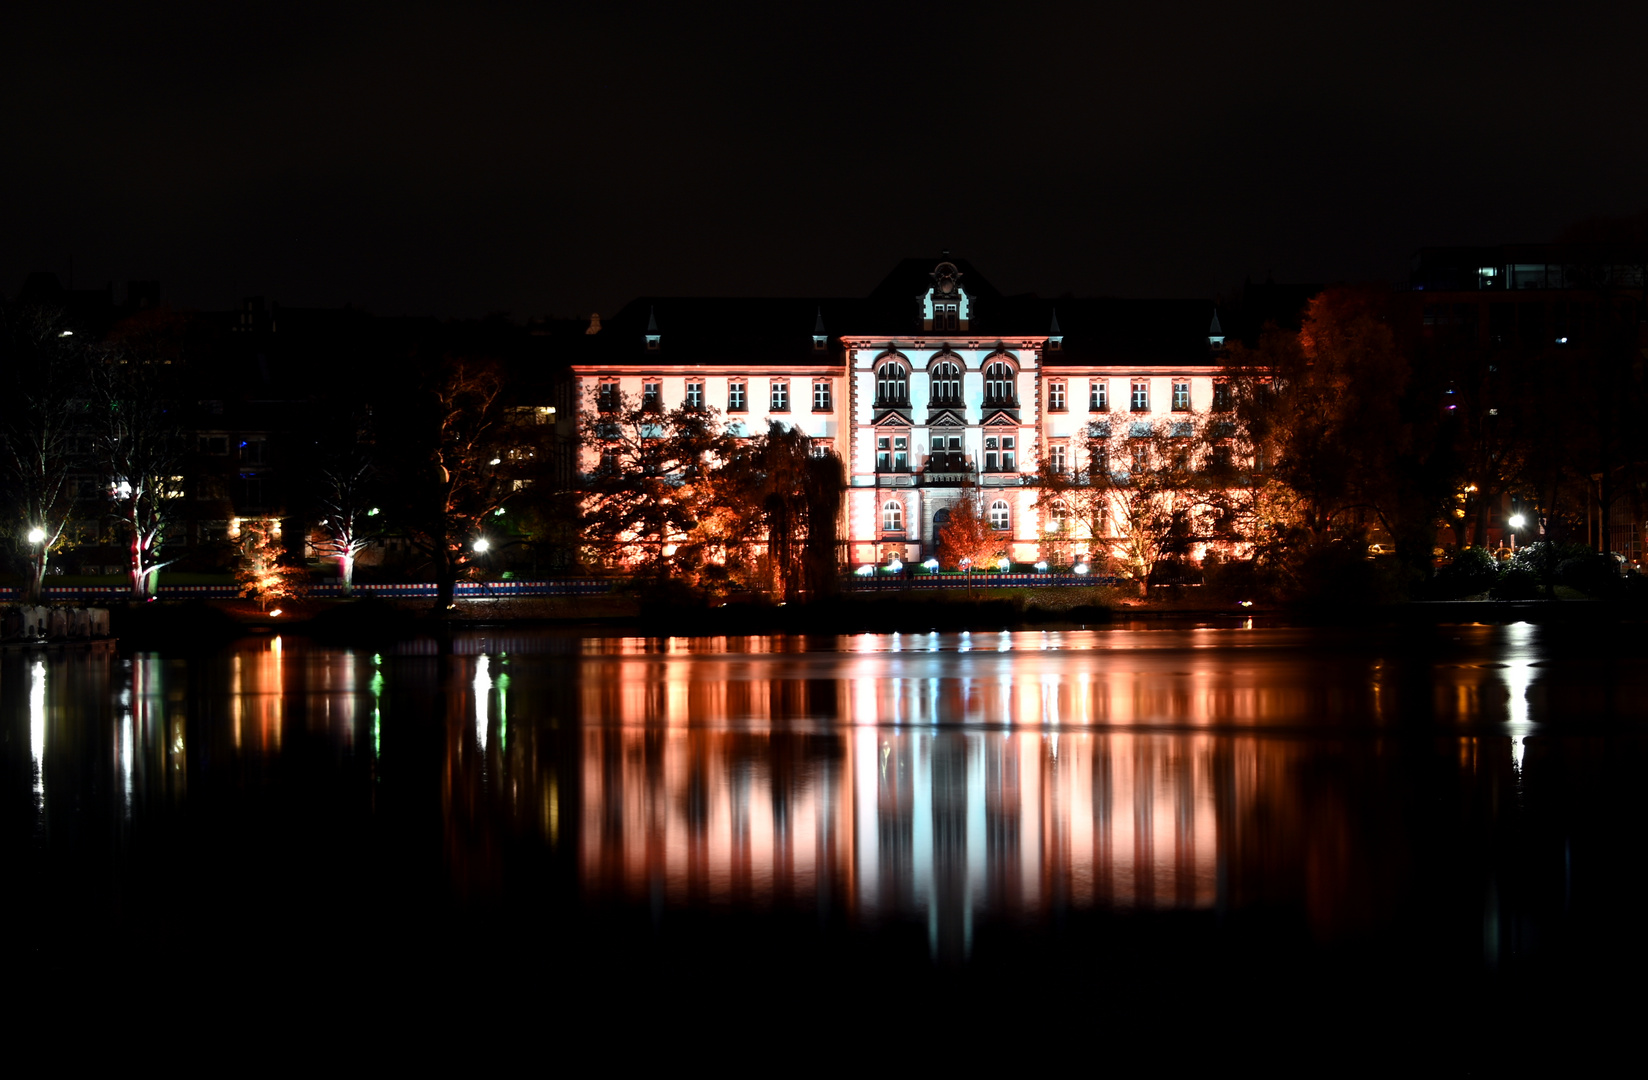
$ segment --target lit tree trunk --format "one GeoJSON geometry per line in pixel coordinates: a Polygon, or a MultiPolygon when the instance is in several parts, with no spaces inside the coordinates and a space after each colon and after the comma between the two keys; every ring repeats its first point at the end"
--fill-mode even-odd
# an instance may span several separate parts
{"type": "Polygon", "coordinates": [[[344,596],[353,596],[352,578],[355,560],[353,554],[348,551],[346,546],[345,552],[338,557],[341,591],[344,596]]]}

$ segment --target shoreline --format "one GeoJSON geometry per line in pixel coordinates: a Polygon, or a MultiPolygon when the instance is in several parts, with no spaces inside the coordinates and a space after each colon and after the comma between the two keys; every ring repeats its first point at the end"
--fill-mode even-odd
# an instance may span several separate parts
{"type": "Polygon", "coordinates": [[[494,626],[574,632],[592,636],[702,637],[733,636],[1129,628],[1197,622],[1232,625],[1258,619],[1268,626],[1420,626],[1449,624],[1562,623],[1577,622],[1624,626],[1648,622],[1648,607],[1631,602],[1565,599],[1505,601],[1493,600],[1418,601],[1375,607],[1304,605],[1224,605],[1122,602],[1051,605],[1026,597],[967,600],[889,593],[793,605],[726,604],[718,607],[609,598],[526,598],[462,601],[450,615],[438,618],[425,601],[329,600],[287,604],[278,616],[249,601],[184,600],[110,606],[112,636],[125,648],[220,646],[247,635],[285,633],[340,642],[436,637],[494,626]]]}

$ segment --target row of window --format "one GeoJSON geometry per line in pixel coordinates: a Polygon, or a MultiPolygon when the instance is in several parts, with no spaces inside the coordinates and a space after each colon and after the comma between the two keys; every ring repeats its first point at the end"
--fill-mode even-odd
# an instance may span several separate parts
{"type": "MultiPolygon", "coordinates": [[[[887,533],[901,533],[904,529],[904,504],[898,500],[889,500],[882,506],[882,532],[887,533]]],[[[988,518],[991,528],[997,531],[1007,531],[1010,527],[1010,508],[1006,500],[998,500],[992,502],[988,510],[988,518]]],[[[934,516],[934,526],[936,531],[948,522],[949,510],[941,509],[934,516]]]]}
{"type": "MultiPolygon", "coordinates": [[[[1107,380],[1096,379],[1089,382],[1089,411],[1104,412],[1110,409],[1109,384],[1107,380]]],[[[1130,385],[1130,410],[1137,412],[1150,412],[1150,385],[1147,379],[1133,379],[1130,385]]],[[[1188,411],[1192,405],[1189,380],[1174,380],[1171,385],[1171,411],[1188,411]]],[[[1048,401],[1049,411],[1068,411],[1068,383],[1063,380],[1053,380],[1049,382],[1048,401]]],[[[1217,382],[1214,387],[1214,408],[1218,410],[1230,409],[1232,402],[1229,384],[1217,382]]]]}
{"type": "MultiPolygon", "coordinates": [[[[889,362],[877,370],[876,408],[909,405],[909,372],[900,362],[889,362]]],[[[930,407],[961,407],[961,369],[952,362],[940,362],[930,374],[930,407]]],[[[995,363],[986,370],[985,407],[1013,407],[1016,403],[1012,370],[1005,363],[995,363]]],[[[1148,380],[1135,379],[1130,386],[1130,410],[1137,412],[1150,412],[1150,388],[1148,380]]],[[[1091,380],[1089,388],[1089,411],[1103,412],[1110,409],[1108,380],[1091,380]]],[[[790,383],[776,379],[770,386],[769,412],[790,411],[790,383]]],[[[814,380],[812,406],[814,412],[829,412],[834,408],[830,381],[814,380]]],[[[1068,409],[1068,384],[1063,379],[1049,382],[1048,409],[1059,413],[1068,409]]],[[[735,380],[728,387],[727,411],[740,412],[748,410],[747,383],[735,380]]],[[[1189,411],[1191,402],[1189,381],[1174,380],[1171,391],[1171,411],[1189,411]]],[[[642,408],[662,409],[662,385],[658,381],[643,382],[642,408]]],[[[598,409],[612,412],[618,405],[619,384],[610,382],[599,387],[598,409]]],[[[685,404],[693,409],[705,406],[704,382],[690,380],[686,385],[685,404]]],[[[1213,408],[1225,411],[1233,406],[1229,384],[1215,383],[1213,408]]]]}
{"type": "MultiPolygon", "coordinates": [[[[910,370],[901,362],[892,359],[878,367],[876,374],[876,407],[895,407],[909,405],[910,370]]],[[[929,405],[937,407],[958,407],[962,405],[962,370],[955,362],[941,360],[929,372],[929,405]]],[[[985,373],[985,406],[990,407],[1012,407],[1017,402],[1013,368],[1005,362],[994,362],[987,366],[985,373]]]]}
{"type": "MultiPolygon", "coordinates": [[[[789,412],[791,407],[790,386],[788,381],[776,380],[770,384],[769,412],[789,412]]],[[[812,407],[814,412],[827,412],[833,410],[833,396],[829,380],[815,380],[813,384],[812,407]]],[[[734,380],[728,387],[727,412],[742,412],[748,410],[747,382],[734,380]]],[[[597,410],[604,412],[616,411],[619,401],[619,384],[607,381],[598,387],[597,410]]],[[[662,384],[656,381],[643,382],[642,399],[643,410],[662,410],[662,384]]],[[[707,404],[703,381],[687,381],[684,402],[688,408],[703,408],[707,404]]]]}
{"type": "MultiPolygon", "coordinates": [[[[1016,436],[987,436],[984,441],[984,471],[989,472],[1010,472],[1016,470],[1016,436]]],[[[904,436],[883,436],[878,438],[876,468],[878,472],[906,472],[909,468],[908,438],[904,436]]],[[[932,448],[934,454],[958,454],[962,453],[961,436],[934,436],[932,448]]]]}

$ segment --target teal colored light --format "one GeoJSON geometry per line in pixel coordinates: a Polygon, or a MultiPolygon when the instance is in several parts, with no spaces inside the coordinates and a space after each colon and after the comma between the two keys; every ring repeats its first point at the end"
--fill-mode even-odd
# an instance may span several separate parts
{"type": "Polygon", "coordinates": [[[382,666],[382,656],[378,653],[374,653],[373,660],[374,665],[382,666]]]}

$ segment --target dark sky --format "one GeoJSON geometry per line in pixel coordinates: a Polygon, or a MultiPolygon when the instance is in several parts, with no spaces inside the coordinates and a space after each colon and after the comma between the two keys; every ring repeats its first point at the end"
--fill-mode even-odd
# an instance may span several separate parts
{"type": "Polygon", "coordinates": [[[1648,3],[1073,4],[490,4],[240,3],[57,4],[8,14],[0,42],[0,292],[12,294],[30,270],[74,271],[77,287],[158,277],[171,304],[224,308],[253,293],[294,305],[360,304],[380,313],[559,315],[612,310],[636,294],[863,294],[900,257],[952,249],[1008,291],[1210,296],[1272,271],[1278,280],[1396,279],[1417,245],[1548,239],[1575,219],[1640,212],[1648,202],[1648,3]]]}

